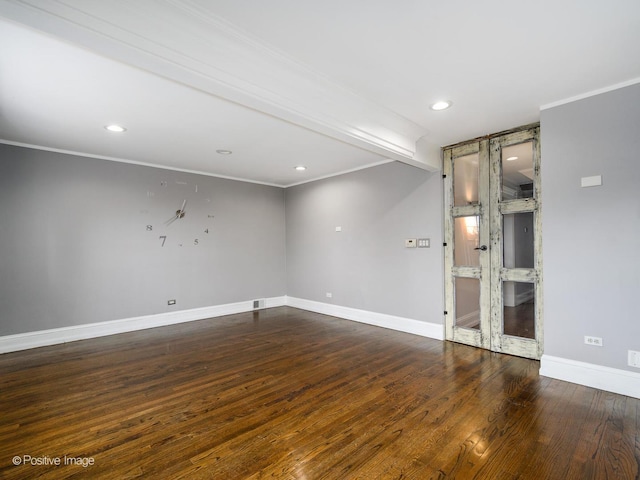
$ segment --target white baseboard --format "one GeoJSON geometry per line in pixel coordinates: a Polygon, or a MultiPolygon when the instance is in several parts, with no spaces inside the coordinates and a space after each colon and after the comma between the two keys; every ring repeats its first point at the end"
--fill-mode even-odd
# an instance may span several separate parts
{"type": "Polygon", "coordinates": [[[384,314],[324,303],[286,296],[286,305],[298,308],[358,322],[413,334],[435,339],[440,340],[444,340],[444,325],[426,322],[384,314]]]}
{"type": "MultiPolygon", "coordinates": [[[[137,317],[45,330],[5,336],[0,337],[0,353],[4,353],[92,338],[193,321],[233,314],[246,312],[254,310],[252,301],[244,301],[235,303],[137,317]]],[[[261,307],[268,308],[286,305],[286,296],[261,299],[261,307]]]]}
{"type": "Polygon", "coordinates": [[[540,375],[607,391],[640,399],[640,373],[632,372],[553,356],[543,355],[541,359],[540,375]]]}
{"type": "MultiPolygon", "coordinates": [[[[0,337],[0,353],[4,353],[92,338],[199,320],[253,311],[253,300],[235,303],[103,322],[38,331],[0,337]]],[[[547,355],[541,357],[540,375],[636,398],[640,398],[640,373],[633,372],[547,355]]],[[[261,299],[260,308],[269,308],[287,305],[302,309],[403,332],[440,340],[444,340],[444,326],[427,322],[292,297],[284,296],[261,299]]]]}

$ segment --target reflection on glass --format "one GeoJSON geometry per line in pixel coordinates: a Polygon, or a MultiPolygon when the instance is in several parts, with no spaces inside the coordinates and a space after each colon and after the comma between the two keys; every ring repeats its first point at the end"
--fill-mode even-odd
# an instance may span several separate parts
{"type": "Polygon", "coordinates": [[[454,265],[459,266],[480,266],[479,251],[474,249],[479,245],[479,216],[467,216],[465,217],[458,217],[454,219],[454,265]]]}
{"type": "Polygon", "coordinates": [[[505,268],[534,268],[534,212],[520,213],[503,215],[503,264],[505,268]]]}
{"type": "Polygon", "coordinates": [[[455,326],[465,328],[480,330],[480,283],[479,279],[455,277],[455,326]]]}
{"type": "Polygon", "coordinates": [[[505,200],[521,198],[530,198],[534,196],[533,187],[534,172],[533,165],[533,142],[529,141],[521,144],[509,146],[502,149],[502,176],[503,180],[502,191],[502,198],[505,200]]]}
{"type": "Polygon", "coordinates": [[[455,158],[453,161],[453,184],[454,206],[460,206],[474,204],[478,203],[479,155],[475,154],[455,158]]]}
{"type": "Polygon", "coordinates": [[[504,281],[503,284],[503,334],[523,338],[534,339],[536,334],[535,329],[535,315],[534,311],[535,301],[535,289],[533,283],[504,281]]]}

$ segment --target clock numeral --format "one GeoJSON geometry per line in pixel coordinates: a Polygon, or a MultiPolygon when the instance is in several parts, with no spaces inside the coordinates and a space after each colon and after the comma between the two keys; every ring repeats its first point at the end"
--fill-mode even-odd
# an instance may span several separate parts
{"type": "Polygon", "coordinates": [[[198,239],[195,239],[194,241],[194,245],[198,245],[199,243],[198,239]]]}
{"type": "Polygon", "coordinates": [[[168,182],[166,181],[161,181],[160,184],[162,187],[166,187],[168,186],[168,182]]]}
{"type": "Polygon", "coordinates": [[[163,247],[166,241],[167,236],[160,236],[159,239],[163,241],[162,242],[161,246],[163,247]]]}
{"type": "Polygon", "coordinates": [[[153,226],[151,225],[147,225],[146,228],[147,231],[151,231],[153,230],[153,226]]]}
{"type": "Polygon", "coordinates": [[[208,234],[209,233],[209,229],[208,228],[204,230],[205,231],[203,232],[208,234]]]}

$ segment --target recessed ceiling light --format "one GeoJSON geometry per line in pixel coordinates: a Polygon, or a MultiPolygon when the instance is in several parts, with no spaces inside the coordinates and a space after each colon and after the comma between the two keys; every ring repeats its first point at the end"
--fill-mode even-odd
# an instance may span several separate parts
{"type": "Polygon", "coordinates": [[[117,133],[121,133],[126,131],[126,128],[123,127],[119,125],[113,124],[112,125],[108,125],[104,127],[106,129],[111,132],[117,133]]]}
{"type": "Polygon", "coordinates": [[[506,158],[506,161],[514,161],[518,159],[520,157],[515,156],[511,156],[511,157],[506,158]]]}
{"type": "Polygon", "coordinates": [[[295,170],[300,171],[304,171],[308,168],[306,166],[300,165],[295,167],[295,170]]]}
{"type": "Polygon", "coordinates": [[[215,151],[218,152],[216,153],[223,155],[229,155],[233,153],[231,150],[219,149],[215,151]]]}
{"type": "Polygon", "coordinates": [[[433,103],[430,107],[432,110],[437,111],[448,109],[452,104],[452,102],[448,101],[440,101],[433,103]]]}

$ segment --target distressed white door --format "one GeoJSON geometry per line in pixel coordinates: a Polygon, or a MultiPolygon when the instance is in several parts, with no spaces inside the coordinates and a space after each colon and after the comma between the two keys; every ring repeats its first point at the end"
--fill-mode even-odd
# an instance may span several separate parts
{"type": "Polygon", "coordinates": [[[542,268],[541,247],[539,127],[535,126],[508,133],[498,134],[444,149],[445,213],[445,288],[446,298],[445,331],[447,339],[499,352],[537,359],[542,355],[542,268]]]}

